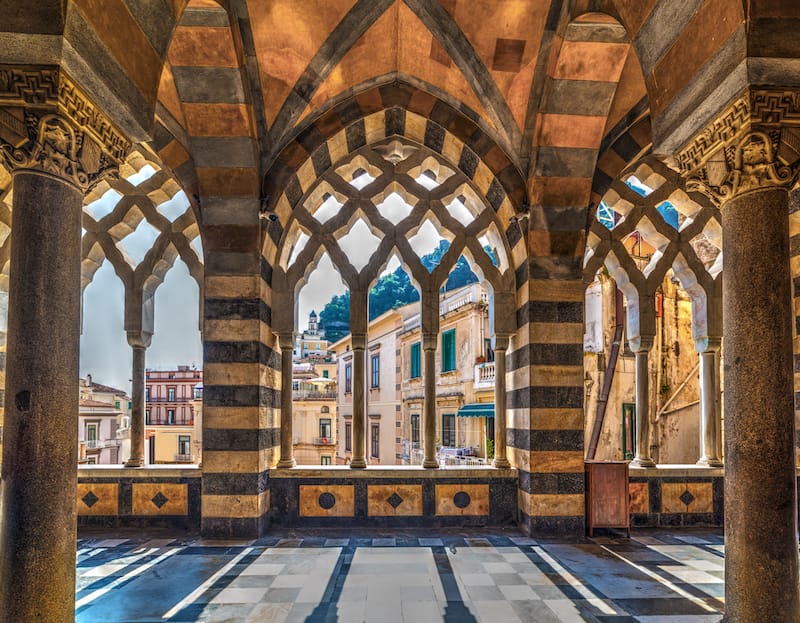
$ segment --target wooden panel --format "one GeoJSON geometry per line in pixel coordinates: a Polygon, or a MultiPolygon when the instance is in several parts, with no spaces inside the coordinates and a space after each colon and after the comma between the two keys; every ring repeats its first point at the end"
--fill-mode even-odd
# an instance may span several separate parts
{"type": "Polygon", "coordinates": [[[628,481],[628,462],[586,462],[587,482],[587,508],[589,535],[593,535],[593,528],[600,527],[625,528],[629,531],[630,521],[628,481]]]}

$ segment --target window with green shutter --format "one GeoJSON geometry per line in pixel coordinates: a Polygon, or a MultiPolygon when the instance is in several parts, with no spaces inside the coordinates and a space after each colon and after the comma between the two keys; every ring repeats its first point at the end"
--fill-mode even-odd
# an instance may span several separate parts
{"type": "Polygon", "coordinates": [[[421,346],[420,342],[411,343],[411,363],[410,378],[421,378],[421,346]]]}
{"type": "Polygon", "coordinates": [[[455,328],[442,332],[442,371],[445,372],[455,370],[456,355],[456,351],[455,328]]]}

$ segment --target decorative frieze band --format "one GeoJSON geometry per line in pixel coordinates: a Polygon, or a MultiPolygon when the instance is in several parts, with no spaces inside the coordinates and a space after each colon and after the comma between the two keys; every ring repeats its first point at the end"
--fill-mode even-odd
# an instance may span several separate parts
{"type": "Polygon", "coordinates": [[[687,189],[702,192],[719,204],[741,193],[759,188],[792,186],[797,177],[800,160],[800,93],[793,91],[761,90],[747,90],[728,107],[675,156],[681,172],[687,179],[687,189]]]}

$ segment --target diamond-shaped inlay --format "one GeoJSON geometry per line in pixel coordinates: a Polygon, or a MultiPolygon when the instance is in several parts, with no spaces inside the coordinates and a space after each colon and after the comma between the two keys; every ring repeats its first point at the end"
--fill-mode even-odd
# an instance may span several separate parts
{"type": "Polygon", "coordinates": [[[391,505],[395,509],[397,509],[399,505],[403,503],[403,498],[395,492],[387,499],[387,503],[391,505]]]}
{"type": "Polygon", "coordinates": [[[684,504],[688,506],[695,500],[695,497],[688,489],[683,492],[679,498],[684,504]]]}
{"type": "Polygon", "coordinates": [[[100,500],[92,491],[90,491],[81,498],[83,502],[86,506],[90,508],[100,500]]]}
{"type": "Polygon", "coordinates": [[[161,492],[159,492],[151,499],[152,503],[160,509],[165,504],[169,501],[167,497],[161,492]]]}

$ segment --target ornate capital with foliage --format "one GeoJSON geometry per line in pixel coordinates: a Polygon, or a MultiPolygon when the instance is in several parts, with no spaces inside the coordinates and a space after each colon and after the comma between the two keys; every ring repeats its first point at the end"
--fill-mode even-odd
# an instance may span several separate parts
{"type": "Polygon", "coordinates": [[[94,104],[60,68],[51,66],[0,66],[0,161],[9,169],[36,169],[64,178],[85,190],[104,178],[115,173],[117,164],[123,161],[131,144],[114,126],[102,110],[94,104]]]}
{"type": "Polygon", "coordinates": [[[757,189],[775,187],[792,187],[800,173],[800,93],[793,91],[748,90],[738,98],[675,156],[681,172],[687,180],[687,189],[704,193],[719,205],[740,194],[757,189]]]}

